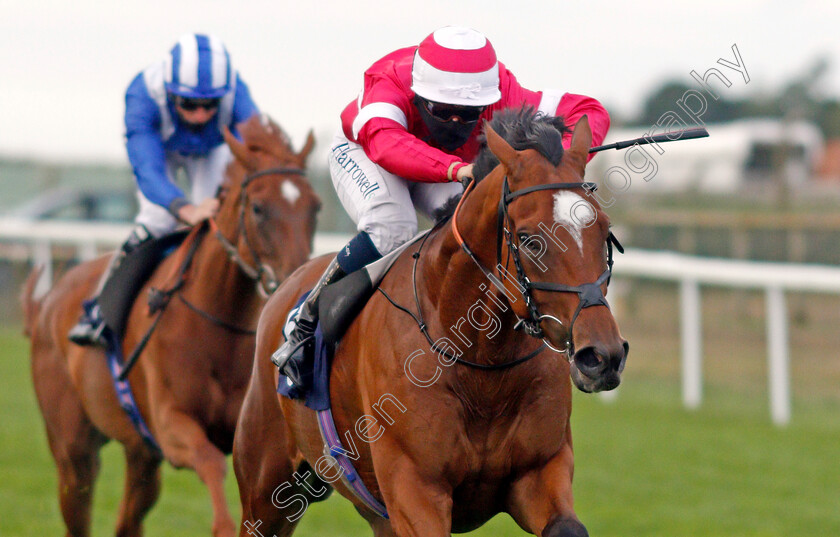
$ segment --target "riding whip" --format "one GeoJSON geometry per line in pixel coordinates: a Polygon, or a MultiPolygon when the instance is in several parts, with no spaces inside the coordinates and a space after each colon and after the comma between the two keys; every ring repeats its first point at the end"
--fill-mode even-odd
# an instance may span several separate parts
{"type": "Polygon", "coordinates": [[[654,143],[667,142],[708,137],[709,134],[705,127],[699,127],[680,131],[673,131],[648,137],[642,137],[638,138],[595,147],[589,149],[589,153],[593,153],[609,149],[614,149],[618,150],[637,145],[644,145],[654,143]]]}

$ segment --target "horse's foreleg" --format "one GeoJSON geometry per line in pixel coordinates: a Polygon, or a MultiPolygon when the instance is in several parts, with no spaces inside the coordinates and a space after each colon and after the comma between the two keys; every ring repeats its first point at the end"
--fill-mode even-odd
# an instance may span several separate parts
{"type": "Polygon", "coordinates": [[[162,411],[158,429],[158,439],[165,458],[176,468],[187,467],[194,469],[209,490],[213,511],[213,524],[212,529],[214,537],[233,537],[235,533],[235,525],[229,511],[224,492],[224,481],[227,470],[225,455],[211,443],[202,427],[191,416],[172,408],[162,411]]]}
{"type": "MultiPolygon", "coordinates": [[[[588,532],[578,519],[573,509],[572,483],[573,465],[573,455],[571,443],[567,440],[557,455],[549,460],[547,464],[524,475],[512,484],[508,502],[508,512],[524,530],[543,537],[588,537],[588,532]]],[[[568,430],[566,438],[571,438],[568,430]]]]}
{"type": "Polygon", "coordinates": [[[233,465],[238,485],[242,511],[242,524],[240,528],[240,537],[254,537],[258,535],[283,537],[291,535],[297,523],[296,510],[309,505],[291,499],[296,492],[293,478],[294,468],[292,459],[289,455],[290,447],[285,430],[284,418],[277,402],[277,396],[272,384],[262,380],[256,372],[251,381],[251,385],[247,391],[236,427],[233,450],[233,465]]]}
{"type": "Polygon", "coordinates": [[[381,527],[376,535],[395,535],[401,537],[447,537],[451,535],[452,497],[449,491],[442,490],[439,486],[428,483],[417,473],[412,463],[405,458],[394,458],[395,464],[388,464],[392,469],[384,480],[379,481],[385,498],[393,533],[388,533],[381,527]]]}
{"type": "Polygon", "coordinates": [[[118,519],[116,537],[140,537],[142,533],[142,520],[157,500],[160,492],[160,466],[161,460],[142,443],[125,448],[126,464],[126,473],[125,488],[118,519]]]}
{"type": "Polygon", "coordinates": [[[389,520],[376,516],[376,518],[368,518],[368,521],[373,531],[374,537],[396,537],[396,534],[389,520]]]}

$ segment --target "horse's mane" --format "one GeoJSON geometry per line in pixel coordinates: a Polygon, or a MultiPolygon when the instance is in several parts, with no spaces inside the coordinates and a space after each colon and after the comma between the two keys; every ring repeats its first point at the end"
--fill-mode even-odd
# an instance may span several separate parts
{"type": "Polygon", "coordinates": [[[262,152],[280,157],[293,153],[289,137],[268,115],[255,116],[237,126],[243,141],[251,151],[262,152]]]}
{"type": "MultiPolygon", "coordinates": [[[[535,149],[555,166],[559,165],[564,153],[562,142],[562,135],[571,130],[566,126],[562,117],[553,117],[537,112],[535,108],[529,105],[524,105],[518,108],[508,108],[494,115],[489,124],[493,129],[516,150],[535,149]]],[[[480,181],[498,165],[499,161],[488,148],[486,142],[486,137],[482,134],[479,139],[481,148],[474,164],[473,174],[476,181],[480,181]]]]}
{"type": "MultiPolygon", "coordinates": [[[[562,142],[563,134],[570,131],[562,117],[551,117],[538,112],[535,108],[527,104],[517,108],[509,108],[496,113],[488,124],[516,150],[535,149],[555,166],[559,165],[564,153],[562,142]]],[[[479,138],[481,147],[474,163],[473,175],[476,181],[480,181],[499,165],[499,159],[487,148],[486,137],[483,133],[479,138]]],[[[455,197],[450,200],[433,215],[436,222],[441,222],[451,216],[461,197],[455,197]]]]}
{"type": "MultiPolygon", "coordinates": [[[[239,123],[236,127],[242,142],[249,152],[266,154],[285,160],[295,156],[288,134],[266,114],[259,115],[255,114],[243,122],[239,123]]],[[[224,179],[217,192],[217,197],[222,198],[230,185],[232,178],[240,173],[243,178],[247,172],[238,158],[233,158],[227,166],[224,179]]]]}

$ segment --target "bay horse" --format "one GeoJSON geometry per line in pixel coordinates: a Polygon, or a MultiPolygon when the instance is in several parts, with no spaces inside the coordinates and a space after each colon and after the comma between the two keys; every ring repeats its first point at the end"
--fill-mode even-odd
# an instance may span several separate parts
{"type": "Polygon", "coordinates": [[[493,121],[485,128],[486,146],[501,163],[466,191],[453,217],[402,253],[336,346],[329,385],[336,429],[366,489],[387,508],[388,519],[378,516],[339,479],[342,470],[324,446],[315,412],[297,401],[277,396],[278,372],[268,358],[281,342],[285,318],[300,296],[315,283],[330,258],[321,257],[301,267],[272,295],[259,320],[254,368],[234,438],[234,467],[244,514],[239,534],[289,536],[309,502],[326,490],[307,473],[311,469],[353,503],[378,536],[446,536],[475,529],[499,512],[507,512],[527,532],[548,537],[580,537],[588,534],[574,512],[572,493],[573,455],[570,423],[572,382],[585,393],[613,389],[618,385],[629,349],[604,298],[612,264],[612,238],[608,219],[594,198],[587,195],[595,185],[582,182],[592,136],[586,116],[575,125],[569,149],[563,152],[560,129],[547,127],[532,111],[524,110],[493,121]],[[515,149],[498,131],[525,129],[525,148],[515,149]],[[542,349],[541,339],[560,353],[542,349]]]}
{"type": "MultiPolygon", "coordinates": [[[[193,468],[209,490],[213,509],[212,533],[219,537],[235,535],[235,526],[224,497],[223,483],[227,468],[225,454],[231,451],[234,428],[250,374],[255,344],[254,331],[265,294],[309,258],[319,200],[305,177],[305,162],[315,142],[311,131],[303,149],[296,153],[282,130],[266,116],[254,116],[238,126],[243,142],[224,132],[234,157],[220,191],[220,208],[210,227],[218,233],[205,235],[197,245],[186,281],[172,298],[150,340],[127,377],[142,417],[160,450],[149,447],[119,404],[102,348],[72,345],[66,335],[81,311],[82,301],[92,294],[109,258],[105,256],[76,266],[63,275],[41,300],[31,297],[38,270],[30,277],[23,294],[27,333],[31,339],[31,365],[36,395],[46,426],[49,446],[58,468],[59,501],[68,536],[89,536],[93,487],[99,468],[99,450],[110,438],[122,443],[127,461],[124,492],[116,527],[117,536],[141,536],[143,518],[159,497],[161,463],[163,458],[177,468],[193,468]]],[[[122,347],[127,351],[135,347],[152,323],[145,298],[150,288],[165,288],[189,239],[175,252],[164,260],[144,286],[129,314],[122,347]]]]}

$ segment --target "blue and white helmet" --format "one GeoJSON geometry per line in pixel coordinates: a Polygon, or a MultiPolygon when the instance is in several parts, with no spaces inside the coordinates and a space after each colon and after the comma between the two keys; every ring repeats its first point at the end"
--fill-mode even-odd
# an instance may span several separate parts
{"type": "Polygon", "coordinates": [[[165,76],[165,85],[167,92],[187,98],[220,98],[229,92],[233,86],[235,73],[232,68],[229,55],[223,43],[216,36],[201,34],[185,34],[177,42],[166,59],[165,76]]]}

